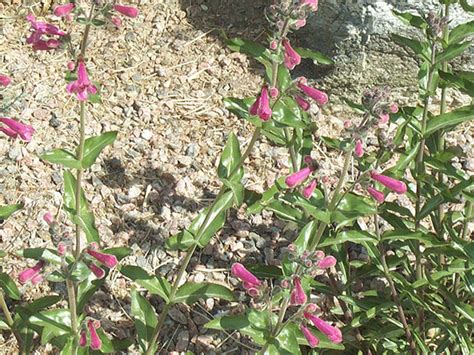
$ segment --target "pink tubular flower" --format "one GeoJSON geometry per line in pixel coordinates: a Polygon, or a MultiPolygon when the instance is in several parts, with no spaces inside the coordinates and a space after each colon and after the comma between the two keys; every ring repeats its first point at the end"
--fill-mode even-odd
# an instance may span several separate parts
{"type": "Polygon", "coordinates": [[[86,347],[87,343],[87,334],[85,330],[81,330],[79,342],[79,346],[82,347],[86,347]]]}
{"type": "Polygon", "coordinates": [[[397,104],[393,103],[392,103],[389,108],[391,113],[397,113],[399,109],[397,104]]]}
{"type": "Polygon", "coordinates": [[[315,327],[328,337],[330,341],[337,344],[342,342],[342,334],[340,330],[336,327],[332,326],[328,323],[320,318],[314,315],[308,313],[304,313],[304,317],[312,322],[315,327]]]}
{"type": "Polygon", "coordinates": [[[115,16],[111,18],[111,22],[118,28],[120,28],[122,25],[122,20],[118,17],[115,16]]]}
{"type": "Polygon", "coordinates": [[[276,50],[278,47],[278,42],[275,40],[274,40],[270,42],[269,48],[272,50],[276,50]]]}
{"type": "Polygon", "coordinates": [[[67,3],[67,4],[57,6],[54,10],[54,15],[59,17],[68,15],[75,7],[75,4],[71,3],[67,3]]]}
{"type": "Polygon", "coordinates": [[[244,288],[247,289],[257,288],[261,285],[261,281],[254,275],[245,268],[242,264],[238,263],[234,263],[231,268],[231,271],[232,275],[236,277],[242,281],[243,283],[244,288]]]}
{"type": "Polygon", "coordinates": [[[367,191],[377,202],[382,203],[385,201],[385,197],[384,194],[380,191],[372,187],[367,187],[367,191]]]}
{"type": "Polygon", "coordinates": [[[294,306],[301,305],[305,304],[307,300],[307,297],[303,289],[300,278],[296,277],[295,277],[293,281],[294,285],[294,289],[293,290],[290,297],[290,304],[294,306]]]}
{"type": "Polygon", "coordinates": [[[385,113],[383,113],[379,115],[379,124],[385,124],[389,122],[389,114],[385,113]]]}
{"type": "Polygon", "coordinates": [[[364,154],[364,150],[363,145],[361,140],[360,139],[356,141],[354,153],[356,157],[361,158],[364,154]]]}
{"type": "Polygon", "coordinates": [[[307,179],[311,174],[314,168],[310,167],[306,167],[294,173],[286,178],[285,182],[288,187],[292,188],[298,185],[307,179]]]}
{"type": "Polygon", "coordinates": [[[7,126],[5,127],[0,127],[0,131],[2,131],[6,134],[13,138],[20,136],[21,139],[27,142],[31,141],[32,136],[35,131],[33,127],[19,122],[9,118],[0,118],[0,122],[7,126]]]}
{"type": "Polygon", "coordinates": [[[97,88],[90,82],[86,68],[84,62],[80,61],[78,65],[77,76],[77,80],[72,82],[68,84],[66,89],[69,94],[76,93],[78,101],[87,101],[89,94],[97,94],[97,88]]]}
{"type": "Polygon", "coordinates": [[[254,116],[258,115],[263,121],[265,121],[269,120],[272,114],[272,111],[270,107],[268,90],[266,86],[265,85],[262,89],[262,90],[260,95],[255,102],[250,108],[249,113],[254,116]]]}
{"type": "Polygon", "coordinates": [[[43,216],[43,220],[49,225],[53,224],[54,223],[54,219],[53,215],[49,212],[46,212],[43,216]]]}
{"type": "Polygon", "coordinates": [[[319,268],[324,269],[329,268],[337,264],[337,260],[335,257],[331,256],[328,256],[323,258],[317,264],[319,268]]]}
{"type": "Polygon", "coordinates": [[[345,120],[343,124],[343,125],[345,129],[349,129],[352,125],[352,121],[348,120],[345,120]]]}
{"type": "Polygon", "coordinates": [[[293,25],[295,29],[298,29],[304,27],[306,24],[306,20],[305,18],[301,18],[301,19],[296,20],[294,24],[293,25]]]}
{"type": "Polygon", "coordinates": [[[302,324],[300,324],[300,329],[308,342],[308,343],[311,348],[315,348],[319,343],[319,339],[306,327],[302,324]]]}
{"type": "Polygon", "coordinates": [[[62,31],[56,26],[43,22],[37,21],[35,16],[33,14],[29,14],[26,18],[31,24],[31,26],[33,33],[26,39],[26,43],[33,45],[33,50],[47,50],[54,49],[60,46],[61,41],[54,39],[43,39],[43,35],[55,36],[59,36],[61,37],[66,35],[66,32],[62,31]]]}
{"type": "Polygon", "coordinates": [[[57,247],[58,253],[58,254],[62,256],[63,255],[65,254],[66,250],[66,246],[63,242],[59,242],[57,247]]]}
{"type": "Polygon", "coordinates": [[[105,276],[105,272],[103,269],[92,263],[88,265],[88,266],[92,273],[99,279],[103,278],[105,276]]]}
{"type": "Polygon", "coordinates": [[[370,174],[371,178],[398,194],[402,194],[406,193],[407,189],[407,187],[405,183],[396,179],[392,178],[388,176],[382,175],[372,171],[370,174]]]}
{"type": "Polygon", "coordinates": [[[88,330],[89,330],[90,337],[91,343],[90,341],[90,346],[92,350],[98,350],[101,348],[102,344],[101,340],[98,335],[96,329],[97,328],[101,325],[97,326],[93,320],[89,320],[87,323],[88,330]]]}
{"type": "Polygon", "coordinates": [[[312,11],[317,11],[318,9],[318,0],[301,0],[301,5],[304,6],[306,6],[305,5],[310,7],[312,11]]]}
{"type": "Polygon", "coordinates": [[[34,285],[36,285],[42,282],[43,280],[43,276],[40,274],[38,274],[34,276],[31,279],[31,283],[34,285]]]}
{"type": "Polygon", "coordinates": [[[317,184],[316,180],[312,180],[303,190],[303,196],[308,199],[309,198],[311,197],[317,185],[317,184]]]}
{"type": "Polygon", "coordinates": [[[11,81],[10,77],[9,77],[5,75],[1,75],[0,73],[0,86],[7,87],[11,82],[11,81]]]}
{"type": "Polygon", "coordinates": [[[69,71],[73,71],[74,70],[76,65],[74,61],[70,61],[69,63],[68,61],[67,68],[69,71]]]}
{"type": "Polygon", "coordinates": [[[35,265],[34,266],[23,271],[18,275],[18,278],[19,282],[23,284],[32,279],[39,274],[45,265],[45,262],[41,260],[35,265]]]}
{"type": "Polygon", "coordinates": [[[126,16],[133,18],[137,17],[139,13],[138,9],[134,7],[121,5],[114,5],[114,10],[126,16]]]}
{"type": "Polygon", "coordinates": [[[310,87],[306,85],[300,81],[298,84],[299,89],[303,91],[306,95],[310,97],[314,100],[320,105],[324,105],[328,102],[328,98],[327,94],[314,88],[310,87]]]}
{"type": "Polygon", "coordinates": [[[278,88],[274,87],[270,88],[269,92],[270,96],[272,99],[276,99],[279,95],[279,91],[278,88]]]}
{"type": "Polygon", "coordinates": [[[90,249],[86,249],[86,252],[94,258],[99,262],[109,268],[112,268],[117,265],[118,262],[117,259],[114,255],[98,252],[90,249]]]}
{"type": "Polygon", "coordinates": [[[288,69],[292,70],[296,67],[295,66],[300,64],[301,62],[301,58],[299,54],[293,49],[288,39],[283,39],[282,43],[284,47],[285,51],[284,52],[284,61],[285,65],[288,69]]]}
{"type": "Polygon", "coordinates": [[[295,96],[295,100],[302,110],[307,111],[310,109],[310,103],[302,97],[298,95],[299,96],[295,96]]]}

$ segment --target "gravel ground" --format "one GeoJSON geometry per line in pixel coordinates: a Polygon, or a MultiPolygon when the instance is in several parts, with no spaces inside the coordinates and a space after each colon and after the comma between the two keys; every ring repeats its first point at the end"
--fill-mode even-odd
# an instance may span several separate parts
{"type": "MultiPolygon", "coordinates": [[[[111,28],[92,31],[87,67],[91,78],[102,85],[103,105],[94,105],[88,113],[87,136],[111,130],[120,132],[113,149],[109,148],[86,175],[84,187],[91,204],[104,245],[132,247],[134,255],[123,260],[123,264],[134,264],[173,278],[180,254],[163,250],[165,239],[187,226],[199,210],[208,205],[220,187],[214,171],[228,132],[234,131],[242,143],[248,143],[253,128],[223,109],[222,99],[227,96],[242,97],[255,95],[262,81],[262,69],[243,55],[230,52],[222,43],[222,34],[264,41],[266,36],[262,15],[264,1],[246,2],[190,0],[142,0],[140,6],[141,13],[138,19],[124,21],[125,26],[119,30],[111,28]]],[[[77,102],[65,92],[64,75],[68,59],[66,52],[34,53],[25,43],[29,25],[23,18],[31,9],[40,17],[42,5],[48,14],[49,0],[29,9],[14,1],[0,0],[0,72],[12,76],[11,96],[24,92],[9,114],[33,125],[38,130],[30,144],[0,140],[0,204],[23,201],[25,209],[0,227],[1,248],[11,252],[3,265],[5,272],[15,275],[26,266],[26,261],[15,257],[14,251],[22,248],[48,246],[51,239],[41,216],[47,211],[57,214],[60,221],[67,221],[61,210],[62,173],[38,158],[38,154],[56,147],[72,147],[77,136],[77,102]]],[[[279,249],[294,235],[268,213],[247,218],[242,210],[232,212],[224,231],[192,259],[188,277],[197,282],[212,281],[232,287],[238,284],[228,277],[228,267],[233,261],[277,263],[279,249]]],[[[228,304],[211,299],[194,307],[178,306],[172,311],[162,334],[167,351],[192,351],[196,353],[251,353],[251,343],[237,334],[218,333],[204,329],[202,325],[221,311],[239,312],[242,303],[228,304]]],[[[127,281],[116,272],[112,272],[111,282],[95,295],[89,314],[101,319],[104,329],[118,339],[129,338],[133,332],[127,281]]],[[[272,147],[264,138],[257,145],[247,163],[246,186],[260,192],[287,171],[285,149],[272,147]]],[[[335,104],[314,115],[321,123],[320,134],[334,136],[341,132],[343,121],[351,115],[343,105],[335,104]]],[[[35,287],[28,285],[22,288],[26,300],[32,300],[51,292],[64,292],[43,283],[35,287]]],[[[471,126],[451,135],[448,140],[472,153],[471,126]]],[[[337,171],[338,159],[326,159],[322,164],[322,175],[337,171]]],[[[318,145],[313,153],[318,159],[337,156],[318,145]]],[[[0,339],[4,353],[11,353],[14,345],[13,339],[0,339]]],[[[465,102],[465,98],[457,94],[450,101],[455,105],[465,102]]],[[[152,302],[159,312],[164,305],[154,297],[152,302]]],[[[472,158],[460,161],[473,171],[472,158]]],[[[41,353],[53,350],[43,347],[41,353]]]]}

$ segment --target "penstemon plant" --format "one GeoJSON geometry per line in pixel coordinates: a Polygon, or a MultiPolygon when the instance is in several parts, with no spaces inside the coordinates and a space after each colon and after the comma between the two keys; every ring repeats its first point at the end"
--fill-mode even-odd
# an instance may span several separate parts
{"type": "MultiPolygon", "coordinates": [[[[109,338],[100,326],[100,320],[92,318],[88,313],[87,302],[104,283],[109,270],[117,265],[118,261],[129,253],[128,248],[110,248],[101,250],[99,235],[82,186],[84,174],[95,162],[102,150],[115,141],[118,132],[107,132],[95,137],[85,138],[88,104],[100,102],[100,90],[89,78],[87,70],[87,48],[91,29],[102,26],[111,26],[120,27],[122,23],[119,16],[124,15],[132,18],[138,16],[138,10],[134,7],[108,3],[101,1],[66,3],[55,7],[54,14],[65,19],[70,31],[63,31],[58,26],[38,20],[32,13],[25,17],[31,26],[31,35],[25,40],[35,51],[46,51],[66,49],[71,56],[66,77],[68,82],[65,91],[77,99],[79,116],[78,134],[79,140],[75,152],[71,152],[65,149],[56,149],[45,153],[40,157],[45,161],[64,167],[64,208],[70,220],[76,227],[75,238],[70,238],[65,229],[65,224],[48,213],[43,218],[49,227],[53,247],[24,249],[20,253],[23,257],[36,260],[34,265],[18,274],[18,280],[22,285],[31,282],[34,286],[45,279],[50,282],[66,284],[67,301],[68,307],[43,310],[63,300],[60,296],[46,296],[25,307],[21,307],[13,319],[3,301],[2,304],[9,328],[12,329],[19,343],[21,353],[31,353],[34,333],[41,335],[41,344],[51,343],[59,348],[63,354],[89,353],[88,348],[93,351],[112,352],[128,347],[130,343],[117,342],[109,338]],[[83,27],[82,36],[76,47],[74,32],[76,28],[76,23],[83,27]]],[[[13,137],[18,135],[27,142],[31,137],[33,129],[2,117],[2,131],[13,137]]],[[[14,292],[16,297],[9,296],[19,300],[19,293],[14,292]]]]}

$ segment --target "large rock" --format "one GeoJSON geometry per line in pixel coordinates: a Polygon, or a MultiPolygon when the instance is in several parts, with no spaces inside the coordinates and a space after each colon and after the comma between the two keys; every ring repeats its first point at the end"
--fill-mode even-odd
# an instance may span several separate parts
{"type": "MultiPolygon", "coordinates": [[[[331,56],[337,63],[331,67],[317,67],[316,72],[308,73],[309,66],[305,68],[304,74],[314,77],[323,77],[324,87],[331,92],[343,97],[357,98],[364,88],[376,85],[389,85],[405,97],[414,97],[417,90],[416,76],[417,72],[417,63],[411,52],[394,44],[390,37],[391,32],[411,37],[420,35],[419,31],[408,26],[392,14],[393,9],[400,11],[410,11],[424,16],[431,10],[435,10],[440,8],[438,0],[397,0],[393,1],[359,0],[327,0],[320,2],[320,8],[317,14],[310,19],[305,29],[299,33],[298,37],[303,45],[323,52],[331,56]]],[[[459,5],[451,5],[452,26],[472,20],[472,16],[468,16],[459,5]]],[[[473,67],[472,53],[456,61],[456,66],[473,67]]]]}

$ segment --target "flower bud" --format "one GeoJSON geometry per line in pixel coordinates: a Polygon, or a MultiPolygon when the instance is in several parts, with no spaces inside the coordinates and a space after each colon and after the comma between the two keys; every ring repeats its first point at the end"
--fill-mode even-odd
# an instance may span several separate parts
{"type": "Polygon", "coordinates": [[[290,304],[294,306],[301,305],[305,304],[307,300],[307,297],[302,286],[301,281],[299,277],[295,277],[293,281],[294,288],[290,296],[290,304]]]}
{"type": "Polygon", "coordinates": [[[396,179],[392,178],[391,177],[379,174],[373,171],[370,175],[372,179],[380,183],[391,190],[399,194],[403,194],[407,192],[407,187],[405,183],[396,179]]]}
{"type": "Polygon", "coordinates": [[[332,267],[337,264],[337,260],[335,257],[331,256],[326,256],[328,257],[325,257],[318,262],[318,267],[322,269],[326,269],[332,267]]]}
{"type": "Polygon", "coordinates": [[[72,3],[67,3],[67,4],[56,6],[53,12],[55,16],[57,16],[59,17],[68,15],[75,7],[76,6],[72,3]]]}
{"type": "Polygon", "coordinates": [[[367,191],[377,202],[382,203],[385,201],[385,197],[383,193],[380,191],[372,187],[367,187],[367,191]]]}
{"type": "Polygon", "coordinates": [[[311,348],[315,348],[319,343],[319,339],[306,327],[302,324],[300,324],[300,329],[305,337],[308,343],[311,348]]]}
{"type": "Polygon", "coordinates": [[[364,154],[364,150],[363,145],[361,140],[360,139],[356,141],[354,153],[356,157],[361,158],[364,154]]]}
{"type": "Polygon", "coordinates": [[[300,64],[301,62],[301,57],[292,47],[288,39],[283,39],[282,43],[284,47],[284,60],[285,66],[290,70],[294,70],[295,66],[300,64]]]}
{"type": "Polygon", "coordinates": [[[315,327],[329,338],[330,341],[334,343],[341,343],[342,341],[342,334],[340,330],[336,327],[332,326],[328,323],[320,318],[314,315],[308,313],[304,313],[304,317],[312,322],[315,327]]]}
{"type": "Polygon", "coordinates": [[[139,13],[138,9],[135,8],[130,6],[118,5],[114,5],[114,10],[124,15],[132,18],[137,17],[139,13]]]}

